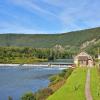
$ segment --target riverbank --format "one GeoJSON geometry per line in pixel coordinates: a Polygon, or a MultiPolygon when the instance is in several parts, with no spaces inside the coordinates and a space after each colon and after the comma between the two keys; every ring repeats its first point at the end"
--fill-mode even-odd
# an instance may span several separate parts
{"type": "Polygon", "coordinates": [[[66,99],[70,98],[70,100],[74,100],[72,99],[77,100],[85,100],[85,92],[84,94],[85,88],[86,74],[87,71],[86,68],[76,68],[72,73],[70,77],[67,79],[65,84],[63,85],[65,86],[63,86],[57,91],[46,100],[68,100],[66,99]]]}
{"type": "Polygon", "coordinates": [[[63,86],[57,91],[46,100],[64,100],[70,98],[70,100],[73,100],[74,97],[74,100],[92,100],[93,97],[93,100],[99,100],[100,98],[100,68],[96,67],[92,67],[94,68],[76,68],[66,82],[64,86],[63,86]],[[86,75],[86,71],[87,73],[87,78],[86,75]]]}
{"type": "Polygon", "coordinates": [[[3,66],[5,67],[0,67],[0,100],[8,100],[8,96],[10,96],[14,99],[12,100],[20,100],[20,97],[25,93],[29,91],[35,92],[42,88],[43,88],[47,87],[49,83],[49,79],[48,79],[49,77],[58,73],[61,72],[62,69],[56,68],[39,68],[41,67],[37,68],[35,67],[29,68],[21,67],[23,68],[13,67],[7,67],[3,66]]]}
{"type": "Polygon", "coordinates": [[[41,89],[34,93],[30,92],[29,92],[25,94],[21,97],[21,100],[27,100],[28,97],[28,99],[31,98],[34,100],[45,100],[51,95],[65,84],[65,80],[67,80],[67,79],[71,74],[73,70],[72,68],[68,68],[70,69],[65,69],[60,72],[60,73],[49,77],[50,82],[47,88],[45,88],[41,89]]]}

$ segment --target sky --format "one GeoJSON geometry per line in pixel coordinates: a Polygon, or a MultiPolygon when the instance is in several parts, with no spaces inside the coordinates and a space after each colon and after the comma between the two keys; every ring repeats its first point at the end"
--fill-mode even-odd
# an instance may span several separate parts
{"type": "Polygon", "coordinates": [[[57,33],[68,32],[73,31],[86,29],[100,26],[100,0],[0,0],[0,33],[17,33],[42,34],[52,34],[57,33]]]}

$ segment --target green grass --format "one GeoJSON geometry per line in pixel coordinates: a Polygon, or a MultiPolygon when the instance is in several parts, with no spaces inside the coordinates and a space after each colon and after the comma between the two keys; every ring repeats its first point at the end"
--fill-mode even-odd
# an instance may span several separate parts
{"type": "Polygon", "coordinates": [[[91,88],[91,93],[93,97],[93,100],[100,100],[100,71],[99,73],[97,68],[93,68],[92,70],[91,68],[91,86],[90,84],[91,88]]]}
{"type": "Polygon", "coordinates": [[[72,73],[70,77],[69,77],[64,85],[65,86],[63,86],[57,91],[46,100],[85,100],[85,91],[84,93],[85,89],[86,75],[86,68],[76,68],[72,73]]]}

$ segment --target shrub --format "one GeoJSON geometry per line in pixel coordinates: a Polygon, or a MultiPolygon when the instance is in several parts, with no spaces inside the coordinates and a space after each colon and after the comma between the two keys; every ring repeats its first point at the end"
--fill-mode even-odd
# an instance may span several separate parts
{"type": "Polygon", "coordinates": [[[61,70],[63,71],[59,73],[59,74],[51,76],[52,77],[49,77],[50,82],[49,86],[50,85],[56,84],[56,83],[69,77],[70,74],[72,73],[73,69],[71,68],[67,69],[61,70]]]}
{"type": "Polygon", "coordinates": [[[53,94],[53,92],[51,88],[46,88],[39,90],[35,93],[36,97],[36,100],[45,100],[49,95],[53,94]]]}
{"type": "Polygon", "coordinates": [[[67,69],[63,69],[65,70],[62,70],[61,74],[60,72],[59,75],[60,77],[64,77],[67,71],[67,69]]]}
{"type": "Polygon", "coordinates": [[[36,99],[33,93],[31,92],[29,92],[25,94],[21,97],[21,100],[36,100],[36,99]]]}
{"type": "Polygon", "coordinates": [[[69,68],[66,73],[65,76],[65,78],[68,78],[69,76],[69,74],[70,76],[73,70],[72,68],[69,68]]]}
{"type": "Polygon", "coordinates": [[[14,99],[10,96],[8,96],[8,100],[12,100],[14,99]]]}
{"type": "Polygon", "coordinates": [[[52,82],[56,80],[57,76],[58,75],[54,75],[49,77],[50,82],[52,82]]]}
{"type": "Polygon", "coordinates": [[[50,86],[57,83],[58,82],[64,79],[62,78],[64,77],[60,77],[59,75],[56,75],[54,78],[53,76],[51,77],[52,81],[50,79],[50,83],[49,86],[50,86]]]}

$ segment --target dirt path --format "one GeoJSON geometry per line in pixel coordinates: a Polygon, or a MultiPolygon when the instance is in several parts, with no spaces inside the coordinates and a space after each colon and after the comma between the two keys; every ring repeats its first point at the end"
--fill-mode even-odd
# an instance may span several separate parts
{"type": "Polygon", "coordinates": [[[85,87],[85,92],[86,100],[93,100],[90,89],[90,69],[88,69],[87,74],[85,87]]]}

